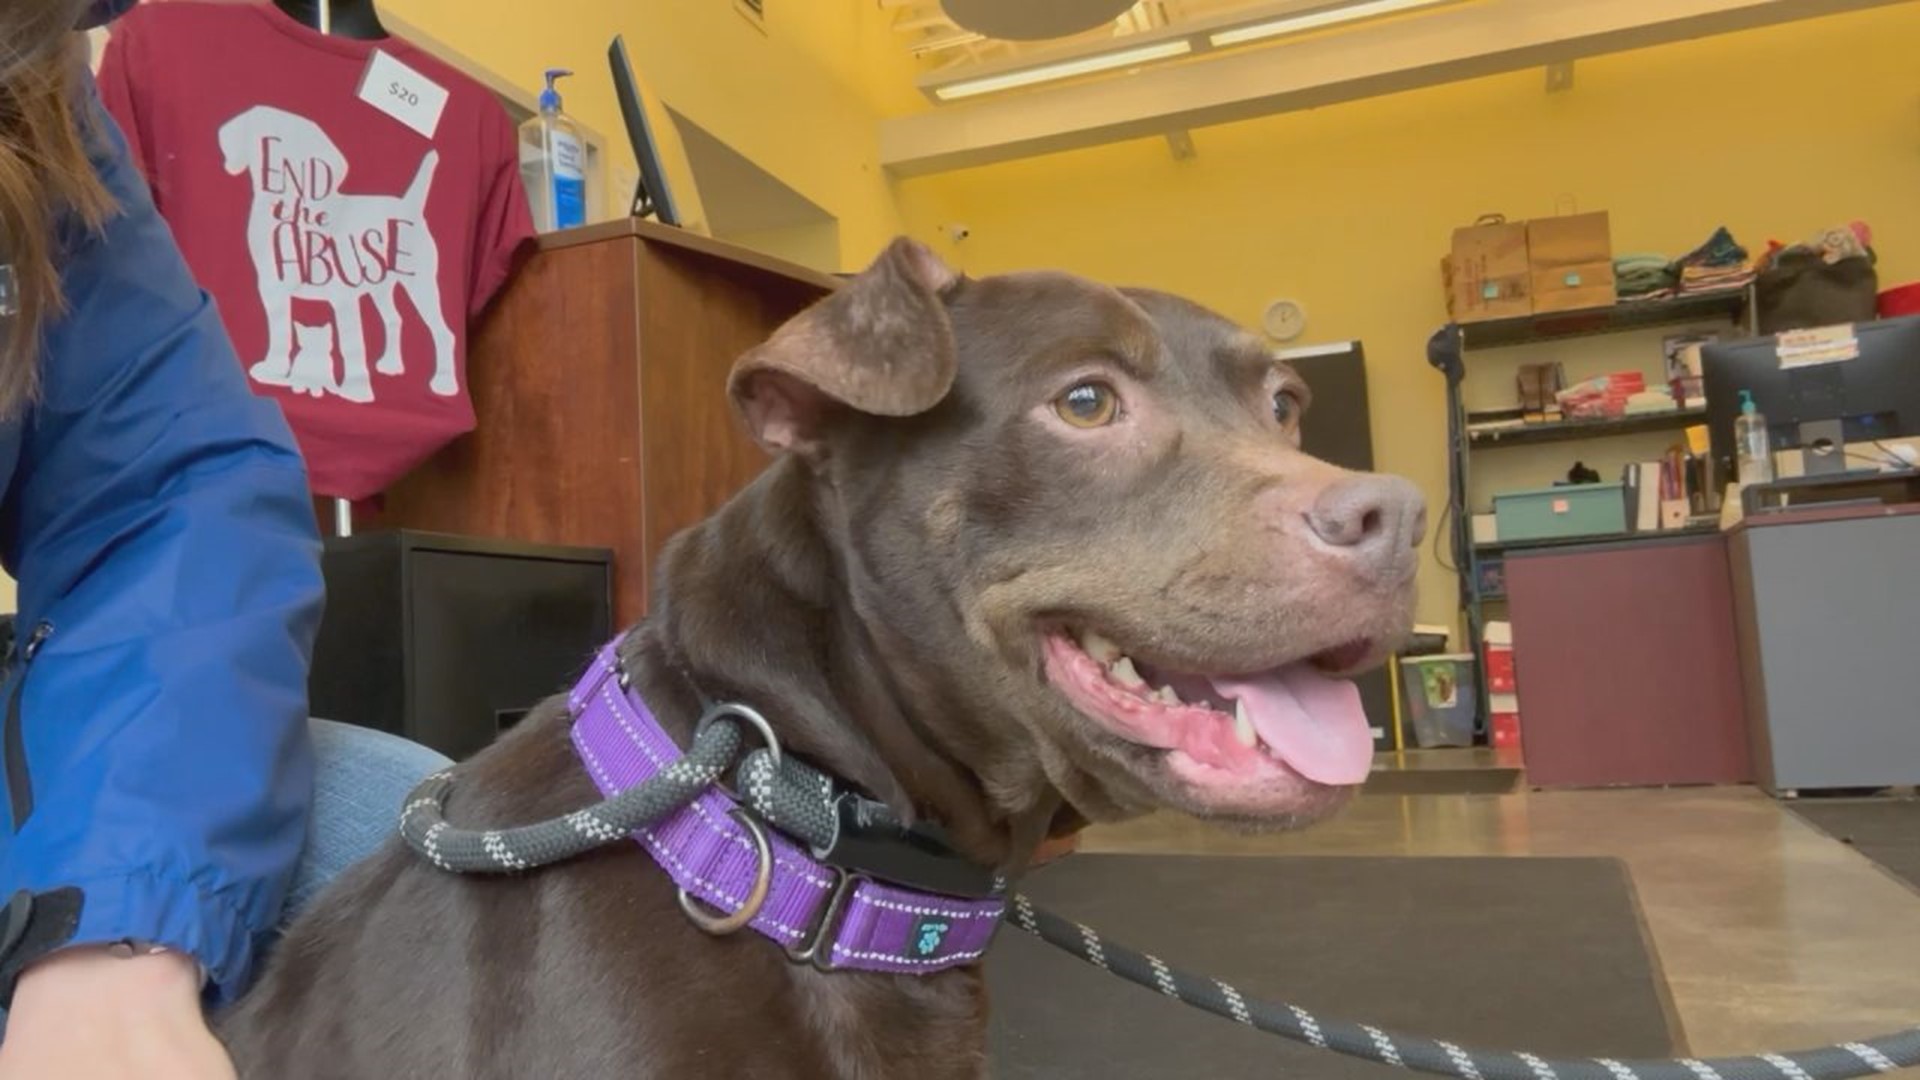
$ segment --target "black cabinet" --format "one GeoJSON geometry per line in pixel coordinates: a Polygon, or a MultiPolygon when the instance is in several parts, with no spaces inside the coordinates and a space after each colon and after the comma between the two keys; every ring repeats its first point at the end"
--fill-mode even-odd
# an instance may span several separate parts
{"type": "Polygon", "coordinates": [[[324,563],[328,596],[310,680],[311,711],[316,716],[396,733],[458,759],[472,755],[547,696],[565,690],[613,633],[611,553],[603,549],[548,546],[395,529],[327,540],[324,563]]]}

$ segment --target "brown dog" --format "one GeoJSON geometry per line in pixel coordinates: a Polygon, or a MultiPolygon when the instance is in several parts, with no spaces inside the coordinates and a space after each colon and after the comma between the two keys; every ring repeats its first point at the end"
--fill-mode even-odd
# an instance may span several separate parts
{"type": "MultiPolygon", "coordinates": [[[[1162,293],[1116,290],[1057,273],[961,279],[924,248],[901,240],[840,292],[799,316],[736,365],[730,389],[750,429],[781,458],[710,520],[678,537],[662,559],[653,613],[626,639],[627,666],[663,726],[685,746],[704,693],[757,706],[792,753],[913,818],[937,820],[972,860],[1009,871],[1025,866],[1046,837],[1164,807],[1231,822],[1299,826],[1335,811],[1368,770],[1371,741],[1351,686],[1328,677],[1374,664],[1406,631],[1425,509],[1407,482],[1335,469],[1297,449],[1306,388],[1254,338],[1198,306],[1162,293]]],[[[443,874],[395,842],[342,877],[287,934],[255,991],[220,1023],[243,1077],[263,1078],[976,1077],[984,1075],[986,1003],[978,967],[921,977],[815,971],[752,932],[715,940],[680,913],[671,881],[636,844],[624,841],[568,863],[504,879],[443,874]]],[[[551,703],[461,769],[449,817],[457,824],[505,827],[551,818],[599,798],[570,745],[564,702],[551,703]]]]}

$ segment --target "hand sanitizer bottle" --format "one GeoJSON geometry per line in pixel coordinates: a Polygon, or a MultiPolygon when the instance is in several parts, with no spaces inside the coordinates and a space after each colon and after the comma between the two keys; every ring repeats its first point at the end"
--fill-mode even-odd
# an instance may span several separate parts
{"type": "Polygon", "coordinates": [[[544,233],[585,224],[585,150],[577,124],[564,113],[555,80],[573,74],[564,69],[550,69],[544,73],[545,87],[539,98],[539,114],[523,123],[519,130],[519,160],[523,182],[528,194],[536,229],[544,233]]]}
{"type": "Polygon", "coordinates": [[[1771,483],[1774,479],[1772,448],[1766,418],[1758,412],[1749,390],[1741,390],[1741,413],[1735,420],[1734,433],[1738,462],[1738,480],[1742,486],[1771,483]]]}

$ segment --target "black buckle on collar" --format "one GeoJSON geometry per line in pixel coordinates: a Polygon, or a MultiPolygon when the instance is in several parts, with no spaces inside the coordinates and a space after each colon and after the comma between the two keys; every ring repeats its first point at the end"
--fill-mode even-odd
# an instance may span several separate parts
{"type": "Polygon", "coordinates": [[[834,866],[828,866],[835,876],[835,883],[819,915],[805,933],[801,943],[787,950],[788,958],[797,963],[809,964],[822,971],[833,970],[832,946],[835,942],[847,900],[860,882],[866,880],[866,875],[834,866]]]}
{"type": "Polygon", "coordinates": [[[841,792],[833,801],[836,824],[832,845],[812,850],[814,858],[843,873],[836,897],[847,889],[846,880],[860,875],[907,888],[965,899],[990,899],[1005,895],[1007,880],[989,868],[979,866],[953,848],[943,828],[931,822],[905,826],[885,804],[850,792],[841,792]]]}

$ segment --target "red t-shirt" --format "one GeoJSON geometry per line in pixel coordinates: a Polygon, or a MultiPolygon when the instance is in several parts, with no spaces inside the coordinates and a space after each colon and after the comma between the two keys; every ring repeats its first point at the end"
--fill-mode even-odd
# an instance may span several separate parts
{"type": "Polygon", "coordinates": [[[516,132],[499,100],[467,76],[399,39],[370,42],[321,35],[270,5],[175,1],[139,5],[114,25],[98,77],[104,102],[122,128],[195,275],[216,301],[256,392],[279,400],[306,456],[315,493],[360,500],[379,492],[474,423],[464,370],[468,326],[501,287],[533,225],[517,165],[516,132]],[[378,49],[450,92],[431,139],[359,98],[359,86],[378,49]]]}

